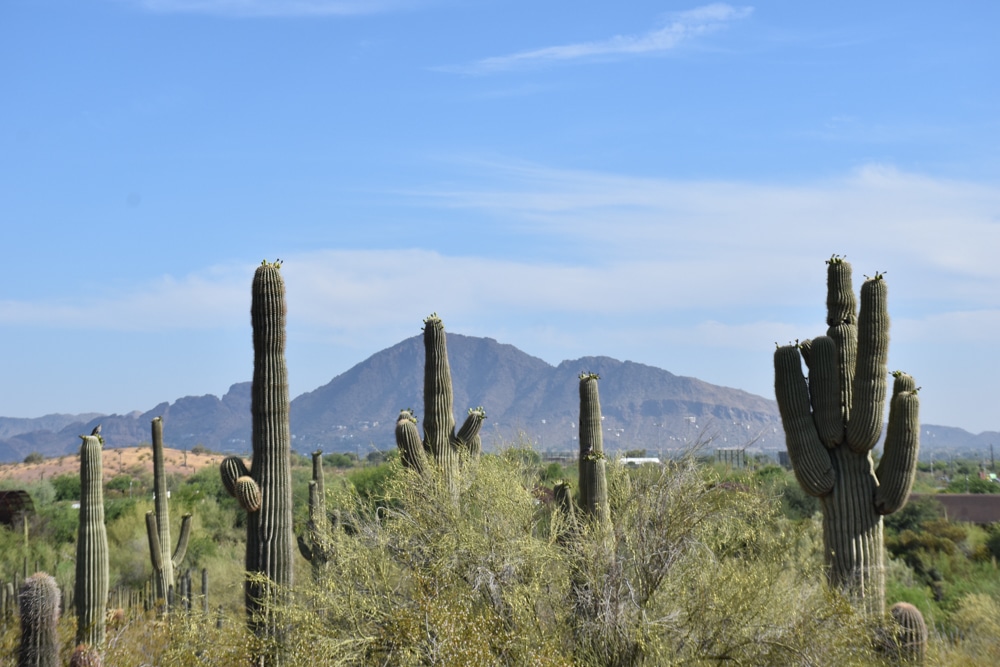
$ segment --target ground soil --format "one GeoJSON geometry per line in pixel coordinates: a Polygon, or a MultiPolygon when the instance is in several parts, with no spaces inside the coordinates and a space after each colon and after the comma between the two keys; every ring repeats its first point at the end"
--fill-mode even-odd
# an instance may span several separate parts
{"type": "MultiPolygon", "coordinates": [[[[47,459],[38,463],[20,463],[0,464],[0,480],[14,480],[30,482],[48,479],[66,474],[79,474],[79,460],[77,455],[67,455],[62,457],[47,459]]],[[[126,473],[133,475],[148,471],[152,475],[152,447],[147,446],[116,449],[104,449],[103,454],[103,475],[105,480],[109,480],[116,475],[126,473]]],[[[176,449],[164,448],[164,459],[166,473],[187,476],[207,466],[218,467],[224,457],[219,454],[197,454],[176,449]]]]}

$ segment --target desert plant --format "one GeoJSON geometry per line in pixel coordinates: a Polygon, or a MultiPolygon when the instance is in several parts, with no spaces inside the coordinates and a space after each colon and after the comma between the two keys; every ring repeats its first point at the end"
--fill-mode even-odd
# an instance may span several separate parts
{"type": "Polygon", "coordinates": [[[896,511],[906,503],[915,473],[919,437],[917,392],[912,377],[896,372],[884,452],[876,470],[870,453],[881,434],[886,393],[889,320],[886,303],[887,287],[881,273],[863,283],[859,314],[856,307],[849,264],[837,255],[828,261],[827,335],[795,344],[779,346],[774,355],[775,389],[793,468],[803,491],[820,498],[823,517],[825,559],[830,584],[846,592],[872,615],[881,616],[885,608],[885,591],[882,516],[896,511]],[[803,359],[809,370],[807,382],[802,369],[803,359]]]}
{"type": "Polygon", "coordinates": [[[896,659],[911,664],[923,664],[926,654],[928,635],[928,630],[922,614],[914,605],[904,602],[898,602],[890,608],[890,615],[896,625],[892,644],[893,654],[896,659]]]}
{"type": "Polygon", "coordinates": [[[435,313],[424,320],[425,369],[424,374],[424,438],[420,439],[416,426],[416,419],[411,410],[402,410],[396,424],[396,440],[404,466],[421,473],[427,469],[427,457],[430,456],[448,487],[455,492],[455,480],[462,458],[476,458],[482,450],[479,432],[486,415],[482,407],[470,409],[467,418],[456,434],[455,428],[452,383],[443,323],[435,313]]]}
{"type": "Polygon", "coordinates": [[[59,663],[59,640],[57,628],[60,614],[60,591],[54,578],[42,571],[25,579],[20,590],[21,642],[18,658],[18,667],[57,667],[59,663]]]}
{"type": "Polygon", "coordinates": [[[249,627],[259,637],[274,637],[275,629],[268,619],[263,604],[279,590],[291,587],[293,580],[293,547],[291,463],[288,384],[285,357],[285,323],[286,313],[284,284],[279,270],[280,262],[264,262],[255,272],[252,287],[251,315],[253,332],[254,364],[251,400],[253,457],[250,468],[238,457],[228,457],[221,463],[220,472],[227,491],[235,496],[247,513],[246,571],[245,596],[249,627]]]}
{"type": "Polygon", "coordinates": [[[300,553],[311,565],[314,580],[319,580],[323,567],[330,559],[332,555],[332,550],[329,538],[325,485],[323,469],[323,458],[321,450],[312,453],[312,479],[309,483],[309,518],[307,524],[308,536],[298,535],[297,540],[300,553]]]}
{"type": "Polygon", "coordinates": [[[580,409],[579,420],[579,500],[581,508],[586,516],[593,518],[598,524],[605,524],[609,519],[608,496],[606,469],[606,459],[603,448],[602,423],[601,411],[597,383],[599,376],[595,373],[582,373],[579,378],[580,409]]]}
{"type": "Polygon", "coordinates": [[[151,421],[154,479],[154,512],[147,513],[146,518],[151,559],[157,598],[167,601],[169,590],[175,586],[174,571],[184,558],[190,536],[191,514],[183,515],[178,543],[172,555],[170,551],[171,542],[168,497],[163,451],[163,423],[161,417],[156,417],[151,421]]]}
{"type": "Polygon", "coordinates": [[[76,573],[74,599],[77,618],[76,642],[99,648],[103,645],[105,632],[105,612],[109,587],[109,567],[108,544],[104,512],[102,477],[102,444],[98,435],[81,436],[80,463],[81,494],[77,540],[76,573]]]}

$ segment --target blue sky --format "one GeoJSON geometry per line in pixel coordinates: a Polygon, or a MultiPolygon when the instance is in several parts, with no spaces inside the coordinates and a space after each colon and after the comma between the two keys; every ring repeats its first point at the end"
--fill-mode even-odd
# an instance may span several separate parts
{"type": "Polygon", "coordinates": [[[0,285],[0,415],[28,417],[54,412],[126,412],[187,395],[217,394],[250,377],[249,285],[260,260],[282,258],[289,302],[288,361],[293,396],[314,389],[372,354],[420,331],[422,318],[438,311],[450,331],[494,338],[553,363],[590,354],[627,359],[772,397],[774,344],[824,332],[825,259],[837,252],[853,263],[856,276],[886,272],[893,320],[889,367],[908,370],[922,386],[922,421],[976,430],[1000,430],[995,378],[1000,374],[1000,85],[1000,6],[990,2],[886,2],[707,4],[684,2],[201,0],[6,0],[0,7],[0,218],[6,279],[0,285]]]}

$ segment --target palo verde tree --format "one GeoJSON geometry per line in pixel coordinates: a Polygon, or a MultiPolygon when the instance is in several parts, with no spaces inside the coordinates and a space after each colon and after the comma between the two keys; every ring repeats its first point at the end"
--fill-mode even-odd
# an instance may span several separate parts
{"type": "Polygon", "coordinates": [[[861,287],[859,312],[852,287],[851,265],[836,255],[827,262],[827,334],[798,344],[779,346],[775,354],[775,389],[794,472],[804,491],[820,499],[823,516],[824,551],[830,585],[845,591],[864,610],[875,615],[885,614],[885,582],[882,516],[898,511],[906,502],[915,476],[919,438],[917,389],[911,376],[895,372],[884,453],[876,469],[870,452],[881,436],[888,381],[887,363],[889,336],[886,283],[881,273],[867,279],[861,287]],[[808,380],[803,373],[802,360],[808,368],[808,380]]]}

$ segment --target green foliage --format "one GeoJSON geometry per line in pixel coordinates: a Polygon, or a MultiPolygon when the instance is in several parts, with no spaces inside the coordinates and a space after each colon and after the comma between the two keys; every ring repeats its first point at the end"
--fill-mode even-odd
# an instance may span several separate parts
{"type": "Polygon", "coordinates": [[[45,456],[38,452],[30,452],[24,459],[24,464],[32,464],[41,463],[45,461],[45,456]]]}
{"type": "Polygon", "coordinates": [[[976,475],[964,474],[954,478],[946,487],[945,492],[950,493],[994,494],[1000,493],[1000,485],[996,482],[986,479],[981,479],[976,475]]]}
{"type": "Polygon", "coordinates": [[[923,497],[917,500],[912,500],[898,512],[884,518],[884,523],[888,535],[897,534],[907,530],[912,531],[919,531],[926,522],[944,518],[944,506],[935,499],[923,497]]]}
{"type": "Polygon", "coordinates": [[[325,465],[327,465],[338,468],[350,468],[355,466],[358,460],[356,454],[350,453],[333,453],[323,456],[323,461],[325,465]]]}
{"type": "Polygon", "coordinates": [[[372,503],[386,497],[388,487],[393,477],[400,471],[399,463],[385,463],[380,465],[352,470],[347,476],[348,481],[352,484],[358,495],[365,502],[372,503]]]}
{"type": "Polygon", "coordinates": [[[73,500],[77,501],[80,500],[81,486],[81,481],[79,475],[73,474],[55,476],[51,481],[52,485],[55,490],[55,501],[73,500]]]}
{"type": "Polygon", "coordinates": [[[556,539],[568,528],[558,512],[537,503],[531,489],[538,470],[515,455],[484,456],[453,479],[459,497],[434,467],[422,474],[397,468],[384,487],[389,504],[378,511],[359,497],[351,513],[357,535],[333,534],[336,566],[315,586],[303,586],[278,609],[279,621],[297,629],[285,639],[291,664],[406,665],[427,664],[524,665],[650,665],[715,662],[739,664],[856,664],[874,659],[859,618],[845,601],[818,583],[814,528],[803,531],[780,517],[775,499],[752,490],[734,491],[687,462],[671,466],[631,472],[611,465],[608,484],[614,532],[611,542],[585,528],[567,541],[556,539]]]}

